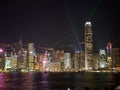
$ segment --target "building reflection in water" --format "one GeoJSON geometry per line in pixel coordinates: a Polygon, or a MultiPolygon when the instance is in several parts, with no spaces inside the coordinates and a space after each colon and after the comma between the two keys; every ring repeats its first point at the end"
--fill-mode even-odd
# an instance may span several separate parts
{"type": "Polygon", "coordinates": [[[4,79],[4,74],[2,73],[0,73],[0,90],[4,89],[4,84],[5,86],[4,79]]]}
{"type": "Polygon", "coordinates": [[[33,73],[32,71],[32,73],[30,72],[28,73],[26,73],[22,75],[21,82],[22,82],[21,85],[21,90],[39,90],[39,75],[37,73],[33,73]]]}
{"type": "Polygon", "coordinates": [[[70,90],[68,89],[73,90],[114,90],[120,83],[120,74],[106,73],[52,73],[46,72],[48,73],[36,72],[20,73],[18,72],[13,72],[9,73],[0,73],[0,90],[70,90]]]}

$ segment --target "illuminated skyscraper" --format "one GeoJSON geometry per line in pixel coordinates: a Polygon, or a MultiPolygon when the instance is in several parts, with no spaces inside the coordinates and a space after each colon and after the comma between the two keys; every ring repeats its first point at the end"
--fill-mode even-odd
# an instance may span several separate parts
{"type": "Polygon", "coordinates": [[[85,25],[85,69],[87,70],[88,69],[92,69],[92,63],[93,49],[93,39],[92,34],[93,36],[92,31],[92,27],[91,22],[86,22],[85,25]]]}
{"type": "Polygon", "coordinates": [[[118,48],[113,48],[112,51],[112,66],[113,68],[117,68],[120,67],[120,49],[118,48]]]}
{"type": "Polygon", "coordinates": [[[20,50],[24,47],[23,46],[22,37],[20,36],[18,44],[19,51],[20,50]]]}
{"type": "Polygon", "coordinates": [[[28,66],[29,70],[34,70],[35,66],[34,68],[35,65],[33,64],[35,64],[34,57],[35,52],[34,43],[28,43],[28,56],[29,54],[28,58],[29,62],[28,60],[29,64],[28,66]]]}
{"type": "Polygon", "coordinates": [[[99,68],[105,68],[107,66],[106,53],[104,49],[100,49],[99,56],[100,54],[99,63],[99,68]]]}
{"type": "Polygon", "coordinates": [[[108,42],[106,47],[107,53],[107,64],[110,69],[112,66],[112,57],[111,59],[112,51],[112,43],[110,42],[108,42]]]}
{"type": "Polygon", "coordinates": [[[42,67],[43,65],[43,70],[44,72],[48,71],[48,54],[47,50],[46,50],[43,56],[42,65],[43,63],[42,67]]]}
{"type": "Polygon", "coordinates": [[[107,56],[110,57],[111,57],[112,51],[112,43],[110,42],[108,42],[106,48],[107,52],[107,56]]]}
{"type": "Polygon", "coordinates": [[[65,69],[71,69],[71,53],[65,53],[64,55],[64,59],[65,69]]]}
{"type": "MultiPolygon", "coordinates": [[[[20,70],[28,68],[27,67],[27,52],[23,47],[18,53],[18,60],[17,58],[18,62],[17,60],[18,68],[18,69],[22,69],[20,70]]],[[[13,61],[15,61],[14,58],[13,61]]]]}
{"type": "Polygon", "coordinates": [[[0,70],[4,69],[5,64],[4,66],[5,62],[4,63],[5,60],[4,59],[5,55],[4,57],[4,53],[3,49],[0,48],[0,70]]]}

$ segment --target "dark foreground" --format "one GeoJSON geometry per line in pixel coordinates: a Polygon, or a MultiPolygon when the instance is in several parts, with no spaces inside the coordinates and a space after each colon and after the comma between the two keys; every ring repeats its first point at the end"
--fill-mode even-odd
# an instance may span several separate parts
{"type": "Polygon", "coordinates": [[[116,86],[118,86],[120,83],[120,73],[90,73],[86,72],[86,73],[81,72],[71,73],[46,73],[34,72],[24,73],[16,72],[12,72],[10,73],[0,73],[0,90],[114,90],[116,86]]]}

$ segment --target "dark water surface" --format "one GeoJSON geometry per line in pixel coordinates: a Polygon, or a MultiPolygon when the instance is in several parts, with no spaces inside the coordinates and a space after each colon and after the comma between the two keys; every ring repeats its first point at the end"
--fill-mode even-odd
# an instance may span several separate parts
{"type": "Polygon", "coordinates": [[[84,73],[80,72],[74,73],[46,73],[34,72],[24,73],[16,72],[13,72],[9,73],[0,73],[0,90],[114,90],[114,88],[120,84],[120,73],[86,73],[88,72],[84,73]],[[89,89],[86,88],[88,87],[89,89]]]}

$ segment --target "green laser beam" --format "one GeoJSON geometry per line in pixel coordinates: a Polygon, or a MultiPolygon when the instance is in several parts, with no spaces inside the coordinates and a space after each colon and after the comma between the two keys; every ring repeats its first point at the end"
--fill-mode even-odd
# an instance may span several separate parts
{"type": "MultiPolygon", "coordinates": [[[[49,46],[55,46],[59,44],[73,35],[75,33],[72,33],[62,39],[58,41],[51,45],[49,46]]],[[[95,7],[92,11],[92,14],[91,12],[89,19],[88,17],[89,22],[95,13],[99,5],[101,0],[98,0],[96,6],[95,7]]]]}
{"type": "Polygon", "coordinates": [[[90,13],[90,18],[89,16],[88,21],[91,21],[93,16],[95,13],[101,1],[102,0],[98,0],[96,5],[91,14],[90,13]]]}

